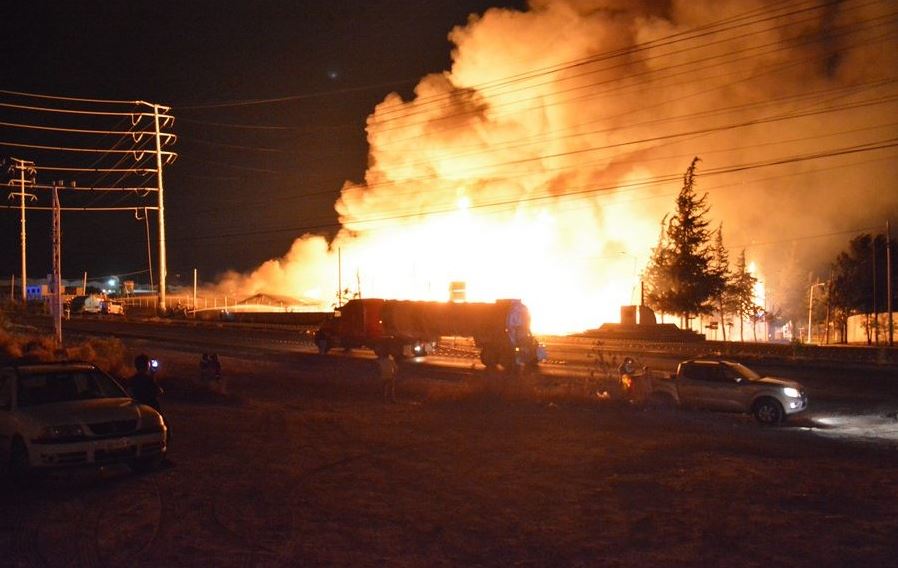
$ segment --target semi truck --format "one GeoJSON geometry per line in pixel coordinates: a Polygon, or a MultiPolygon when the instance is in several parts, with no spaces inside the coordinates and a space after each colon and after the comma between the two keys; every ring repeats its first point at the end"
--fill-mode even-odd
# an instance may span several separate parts
{"type": "Polygon", "coordinates": [[[480,351],[481,362],[491,369],[500,366],[508,371],[535,366],[544,356],[542,348],[530,332],[530,317],[528,308],[518,299],[500,300],[493,303],[447,302],[371,299],[353,299],[335,310],[333,316],[325,320],[317,331],[315,338],[319,351],[323,354],[336,347],[349,348],[367,347],[379,354],[390,354],[398,358],[425,355],[432,352],[442,336],[471,337],[480,351]]]}

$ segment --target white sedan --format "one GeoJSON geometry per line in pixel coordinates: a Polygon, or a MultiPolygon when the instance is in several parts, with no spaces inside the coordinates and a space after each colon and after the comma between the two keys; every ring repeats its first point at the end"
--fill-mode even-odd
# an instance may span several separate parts
{"type": "Polygon", "coordinates": [[[57,363],[19,363],[0,368],[0,463],[5,464],[13,479],[27,480],[32,473],[52,469],[77,466],[100,466],[115,463],[126,463],[136,470],[153,469],[161,463],[167,450],[167,427],[162,416],[153,409],[135,402],[116,380],[92,364],[81,362],[61,362],[57,363]]]}

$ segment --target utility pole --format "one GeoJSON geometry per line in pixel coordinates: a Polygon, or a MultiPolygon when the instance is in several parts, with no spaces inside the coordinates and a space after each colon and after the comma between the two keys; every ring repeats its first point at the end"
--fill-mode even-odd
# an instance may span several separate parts
{"type": "Polygon", "coordinates": [[[162,147],[160,123],[160,110],[164,108],[166,112],[171,109],[157,104],[153,104],[156,152],[158,200],[159,245],[159,307],[163,312],[166,308],[166,292],[167,264],[165,229],[164,202],[163,163],[161,145],[162,147]]]}
{"type": "Polygon", "coordinates": [[[888,346],[894,346],[894,328],[893,317],[892,294],[892,273],[891,250],[891,243],[890,222],[886,221],[886,247],[887,279],[887,301],[888,323],[888,346]]]}
{"type": "Polygon", "coordinates": [[[20,199],[20,232],[21,254],[21,299],[24,304],[27,300],[27,265],[26,246],[27,238],[26,225],[25,202],[26,196],[34,201],[37,197],[33,194],[25,192],[25,187],[34,184],[34,178],[36,170],[33,162],[12,158],[13,164],[12,169],[18,173],[19,177],[17,181],[19,186],[19,192],[10,194],[9,199],[18,196],[20,199]],[[26,173],[28,177],[26,180],[26,173]]]}
{"type": "Polygon", "coordinates": [[[872,296],[873,318],[874,344],[879,345],[879,327],[878,316],[877,293],[877,271],[876,238],[874,237],[871,244],[872,264],[872,296]]]}
{"type": "MultiPolygon", "coordinates": [[[[825,331],[825,335],[824,344],[829,346],[830,340],[830,334],[831,298],[831,293],[826,294],[826,308],[825,331]]],[[[829,278],[826,283],[827,289],[831,291],[832,277],[832,269],[830,272],[829,278]]]]}
{"type": "Polygon", "coordinates": [[[144,216],[146,233],[147,251],[147,257],[149,276],[150,291],[152,292],[154,288],[152,261],[151,243],[148,216],[148,209],[144,207],[144,216]]]}
{"type": "Polygon", "coordinates": [[[197,268],[193,268],[193,273],[193,318],[196,318],[197,300],[197,268]]]}
{"type": "Polygon", "coordinates": [[[51,312],[54,322],[55,335],[57,346],[62,346],[62,296],[63,292],[62,288],[61,271],[61,211],[58,193],[58,189],[62,182],[53,182],[53,189],[52,239],[52,268],[53,270],[51,291],[52,295],[52,307],[51,312]]]}
{"type": "Polygon", "coordinates": [[[824,286],[825,284],[821,282],[811,283],[809,294],[808,326],[808,332],[807,339],[806,343],[810,344],[812,341],[812,328],[813,300],[814,296],[813,291],[815,287],[820,286],[824,286]]]}

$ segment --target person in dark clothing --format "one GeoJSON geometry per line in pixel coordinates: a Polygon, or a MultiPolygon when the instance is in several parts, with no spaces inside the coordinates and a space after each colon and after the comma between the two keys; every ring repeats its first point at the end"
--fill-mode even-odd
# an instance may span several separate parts
{"type": "Polygon", "coordinates": [[[135,358],[134,363],[136,373],[131,378],[129,382],[130,390],[132,397],[138,402],[154,408],[157,412],[161,412],[161,410],[158,398],[163,392],[156,382],[154,377],[150,370],[150,360],[148,356],[144,354],[140,354],[135,358]]]}

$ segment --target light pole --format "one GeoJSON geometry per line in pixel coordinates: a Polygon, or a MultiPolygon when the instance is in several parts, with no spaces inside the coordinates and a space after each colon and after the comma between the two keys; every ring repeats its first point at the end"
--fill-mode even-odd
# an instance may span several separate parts
{"type": "Polygon", "coordinates": [[[808,332],[806,344],[810,344],[812,339],[812,320],[813,300],[814,296],[813,294],[814,288],[818,286],[825,287],[826,283],[822,282],[817,282],[811,284],[809,292],[809,300],[808,323],[808,332]]]}

